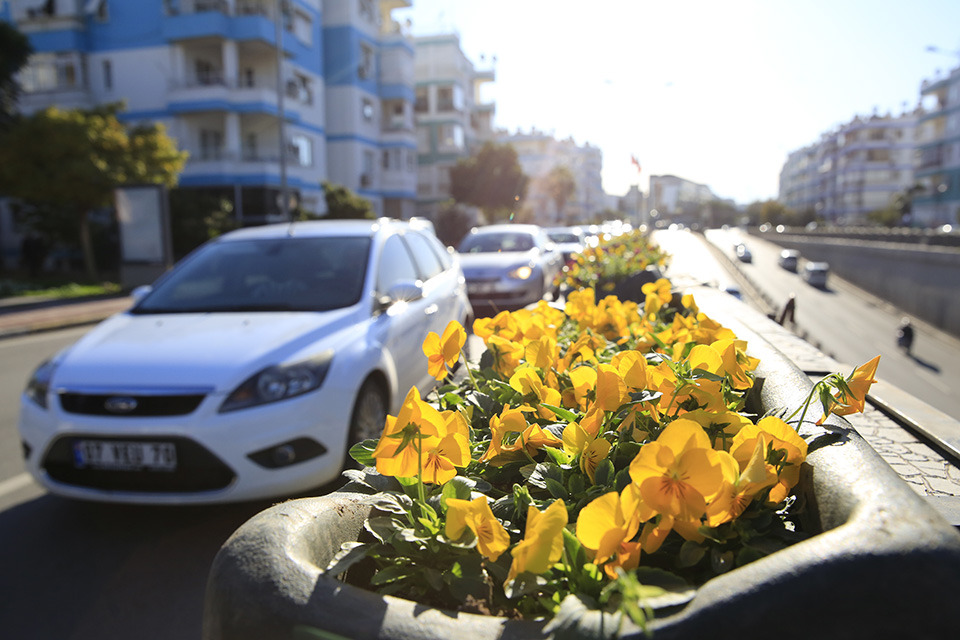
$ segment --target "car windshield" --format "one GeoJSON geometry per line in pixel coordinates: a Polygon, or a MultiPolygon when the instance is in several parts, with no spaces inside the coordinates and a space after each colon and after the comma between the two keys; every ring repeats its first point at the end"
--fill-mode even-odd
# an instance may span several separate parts
{"type": "Polygon", "coordinates": [[[506,252],[523,252],[534,248],[534,239],[530,234],[506,232],[502,233],[493,233],[473,234],[466,237],[462,242],[459,249],[459,253],[506,252]]]}
{"type": "Polygon", "coordinates": [[[551,241],[558,243],[579,243],[580,239],[577,235],[569,232],[548,232],[547,234],[551,241]]]}
{"type": "Polygon", "coordinates": [[[163,280],[132,312],[137,314],[211,312],[292,311],[326,311],[356,304],[361,295],[371,242],[369,237],[306,237],[302,238],[277,238],[221,242],[208,245],[163,280]]]}

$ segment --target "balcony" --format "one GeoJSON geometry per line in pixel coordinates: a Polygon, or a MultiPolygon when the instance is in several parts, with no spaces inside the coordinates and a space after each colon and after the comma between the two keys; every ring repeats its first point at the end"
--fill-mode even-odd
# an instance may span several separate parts
{"type": "MultiPolygon", "coordinates": [[[[168,42],[173,42],[203,38],[216,38],[243,41],[256,40],[275,46],[276,40],[276,27],[273,16],[272,3],[259,0],[237,0],[233,5],[223,0],[167,0],[165,14],[161,24],[163,36],[168,42]]],[[[292,48],[295,38],[283,37],[285,55],[292,55],[292,48]]],[[[285,24],[285,30],[290,31],[292,24],[285,24]]]]}

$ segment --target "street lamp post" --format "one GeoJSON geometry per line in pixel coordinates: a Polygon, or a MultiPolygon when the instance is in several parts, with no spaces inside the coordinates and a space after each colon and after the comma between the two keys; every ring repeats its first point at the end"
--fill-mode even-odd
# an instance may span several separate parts
{"type": "Polygon", "coordinates": [[[284,0],[276,0],[275,39],[277,58],[277,97],[278,119],[279,151],[280,191],[279,206],[282,217],[286,220],[290,220],[290,215],[288,203],[288,197],[286,157],[287,153],[285,122],[285,92],[283,70],[283,60],[284,56],[282,42],[283,22],[283,6],[284,0]]]}

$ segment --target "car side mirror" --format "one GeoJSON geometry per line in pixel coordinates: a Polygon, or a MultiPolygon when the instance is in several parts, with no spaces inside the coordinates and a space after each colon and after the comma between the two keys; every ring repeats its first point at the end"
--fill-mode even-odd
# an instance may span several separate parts
{"type": "Polygon", "coordinates": [[[423,298],[423,289],[421,283],[417,281],[402,281],[394,284],[377,300],[377,311],[382,312],[398,302],[412,302],[423,298]]]}
{"type": "Polygon", "coordinates": [[[133,289],[130,294],[134,304],[137,304],[152,292],[152,285],[141,285],[133,289]]]}

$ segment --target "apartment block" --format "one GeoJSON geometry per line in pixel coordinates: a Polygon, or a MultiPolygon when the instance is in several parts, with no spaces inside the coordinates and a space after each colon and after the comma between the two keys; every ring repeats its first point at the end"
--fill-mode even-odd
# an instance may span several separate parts
{"type": "Polygon", "coordinates": [[[518,161],[529,180],[524,202],[524,208],[536,223],[545,226],[559,226],[580,224],[589,221],[608,206],[608,200],[602,186],[601,174],[602,166],[602,150],[589,144],[579,145],[571,138],[559,140],[550,134],[534,129],[529,132],[501,133],[496,137],[500,144],[510,144],[517,151],[518,161]],[[548,191],[549,174],[556,167],[566,167],[574,177],[575,191],[560,211],[548,191]]]}
{"type": "Polygon", "coordinates": [[[918,118],[918,160],[916,175],[919,190],[913,201],[912,213],[915,224],[929,227],[947,224],[955,226],[960,222],[960,66],[941,77],[923,81],[921,88],[921,99],[926,112],[918,118]]]}
{"type": "Polygon", "coordinates": [[[699,222],[703,206],[717,199],[709,187],[680,177],[669,175],[650,175],[648,202],[650,222],[657,226],[672,222],[691,224],[699,222]]]}
{"type": "Polygon", "coordinates": [[[179,185],[219,193],[234,201],[236,214],[247,225],[283,219],[283,203],[315,213],[326,212],[321,183],[328,180],[343,185],[370,199],[379,214],[408,218],[414,211],[416,180],[416,141],[413,123],[413,42],[406,29],[391,17],[393,10],[411,6],[411,0],[9,0],[0,2],[0,19],[9,21],[28,36],[35,52],[21,73],[21,111],[27,113],[53,105],[64,108],[83,107],[124,100],[127,108],[122,117],[129,123],[160,122],[190,156],[179,185]]]}
{"type": "Polygon", "coordinates": [[[858,116],[834,130],[822,135],[818,142],[790,153],[781,171],[779,197],[781,203],[792,210],[812,213],[821,219],[840,224],[863,224],[869,213],[888,207],[895,196],[913,186],[917,125],[921,110],[895,115],[858,116]]]}
{"type": "Polygon", "coordinates": [[[490,101],[482,101],[481,86],[495,80],[494,68],[479,69],[465,56],[457,34],[442,34],[415,38],[415,87],[416,143],[418,154],[417,187],[417,215],[432,217],[438,212],[440,204],[450,198],[450,170],[458,160],[469,156],[472,151],[493,137],[494,129],[495,104],[490,101]]]}

